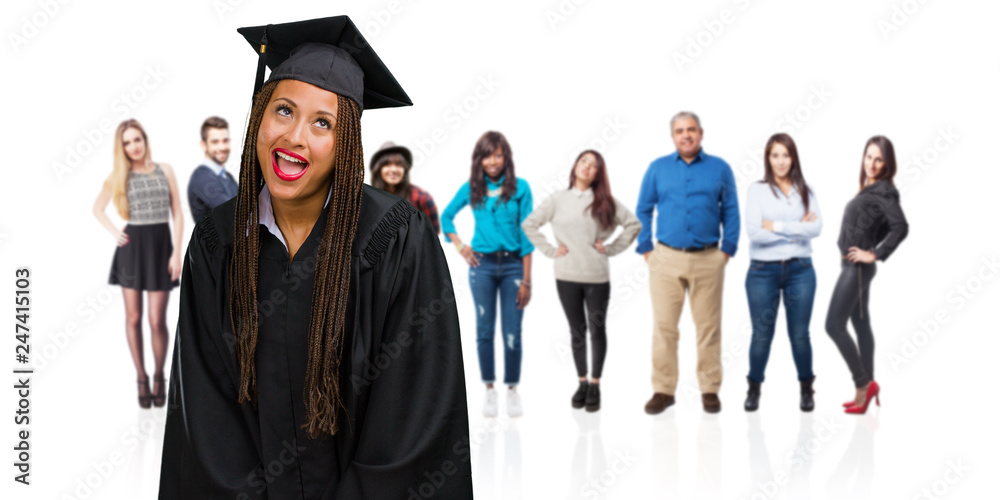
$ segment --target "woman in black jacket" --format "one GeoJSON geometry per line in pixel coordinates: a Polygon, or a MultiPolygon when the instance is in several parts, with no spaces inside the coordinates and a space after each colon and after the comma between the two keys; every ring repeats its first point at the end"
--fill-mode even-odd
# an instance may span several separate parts
{"type": "Polygon", "coordinates": [[[842,258],[842,270],[835,286],[826,321],[826,330],[837,346],[851,371],[856,389],[855,399],[844,404],[846,413],[865,413],[872,398],[878,403],[879,386],[873,379],[874,341],[868,308],[869,287],[876,271],[875,260],[885,261],[907,235],[908,225],[900,206],[899,193],[892,182],[897,169],[892,142],[882,136],[874,136],[866,142],[859,182],[859,193],[846,206],[838,242],[842,258]],[[848,319],[853,324],[857,339],[857,345],[850,337],[847,330],[848,319]]]}

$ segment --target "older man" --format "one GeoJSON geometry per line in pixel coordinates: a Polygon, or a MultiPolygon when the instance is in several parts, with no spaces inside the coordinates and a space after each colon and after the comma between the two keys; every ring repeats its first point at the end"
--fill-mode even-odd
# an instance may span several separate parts
{"type": "Polygon", "coordinates": [[[671,134],[677,152],[652,161],[643,179],[636,214],[642,223],[637,252],[645,256],[650,272],[650,286],[655,322],[652,351],[653,365],[652,382],[654,394],[644,409],[650,414],[660,413],[673,404],[678,377],[677,345],[679,337],[678,323],[687,292],[690,296],[691,312],[696,326],[698,355],[697,372],[704,410],[713,414],[721,410],[718,393],[722,378],[721,355],[721,306],[725,264],[736,252],[740,229],[740,223],[734,176],[730,167],[724,160],[704,153],[701,146],[704,131],[697,116],[690,112],[680,112],[671,119],[671,134]],[[655,232],[652,224],[654,208],[656,212],[655,232]]]}

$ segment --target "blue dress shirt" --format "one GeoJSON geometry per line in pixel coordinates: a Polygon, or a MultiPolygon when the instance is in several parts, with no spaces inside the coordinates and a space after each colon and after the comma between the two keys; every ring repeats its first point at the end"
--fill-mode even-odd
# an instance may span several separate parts
{"type": "Polygon", "coordinates": [[[638,238],[637,253],[643,254],[653,249],[653,233],[652,218],[655,207],[657,215],[655,236],[658,241],[676,248],[701,247],[720,241],[720,223],[723,227],[721,250],[731,256],[735,255],[740,231],[739,211],[734,176],[730,166],[723,160],[700,151],[689,165],[676,152],[653,161],[649,167],[642,181],[636,214],[643,226],[638,238]]]}
{"type": "Polygon", "coordinates": [[[762,261],[778,261],[811,256],[812,252],[810,240],[818,236],[822,227],[822,219],[818,201],[813,190],[807,186],[809,193],[809,211],[816,213],[816,220],[809,222],[800,222],[806,211],[800,194],[793,185],[787,197],[778,187],[773,190],[770,185],[763,181],[753,183],[748,187],[745,214],[747,233],[750,239],[750,259],[762,261]],[[762,228],[762,220],[769,220],[773,222],[773,232],[762,228]]]}
{"type": "MultiPolygon", "coordinates": [[[[523,257],[533,251],[534,247],[523,232],[521,225],[533,209],[532,196],[529,185],[525,180],[518,178],[516,192],[507,203],[503,203],[499,194],[485,197],[482,204],[472,207],[475,224],[475,231],[471,244],[474,251],[482,253],[491,253],[503,250],[516,253],[523,257]]],[[[467,181],[461,187],[441,215],[441,226],[447,242],[452,241],[446,234],[457,233],[454,224],[454,218],[460,210],[470,203],[470,185],[467,181]]],[[[504,176],[494,183],[487,176],[486,180],[487,190],[497,192],[502,187],[504,176]]]]}

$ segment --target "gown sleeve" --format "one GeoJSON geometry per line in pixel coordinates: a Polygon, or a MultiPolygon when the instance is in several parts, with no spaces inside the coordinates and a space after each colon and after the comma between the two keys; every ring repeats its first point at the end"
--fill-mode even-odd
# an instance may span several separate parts
{"type": "Polygon", "coordinates": [[[472,490],[467,403],[459,323],[454,293],[445,257],[431,222],[412,211],[400,216],[399,226],[390,234],[376,232],[374,239],[389,240],[374,267],[373,314],[385,320],[371,322],[381,326],[373,333],[380,345],[372,360],[379,373],[366,382],[368,401],[363,421],[359,423],[356,450],[353,460],[346,466],[334,498],[410,498],[472,499],[472,490]]]}
{"type": "Polygon", "coordinates": [[[238,404],[233,374],[233,343],[224,341],[232,336],[223,334],[223,317],[227,313],[222,251],[211,213],[197,225],[186,254],[180,288],[180,309],[172,361],[158,498],[187,500],[229,498],[253,499],[266,498],[265,485],[256,473],[260,466],[259,456],[251,427],[250,410],[238,404]]]}

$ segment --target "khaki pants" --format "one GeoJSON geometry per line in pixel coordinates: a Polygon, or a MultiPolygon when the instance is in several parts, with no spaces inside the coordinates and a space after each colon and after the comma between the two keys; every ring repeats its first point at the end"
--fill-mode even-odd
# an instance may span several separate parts
{"type": "Polygon", "coordinates": [[[725,263],[725,254],[717,248],[697,252],[685,253],[657,243],[649,259],[650,287],[654,313],[654,331],[652,347],[652,383],[654,391],[671,395],[675,393],[678,377],[678,365],[677,348],[679,337],[678,324],[685,298],[685,292],[689,290],[692,316],[696,327],[698,356],[697,371],[699,386],[702,393],[718,393],[722,378],[721,353],[721,325],[722,297],[725,263]]]}

